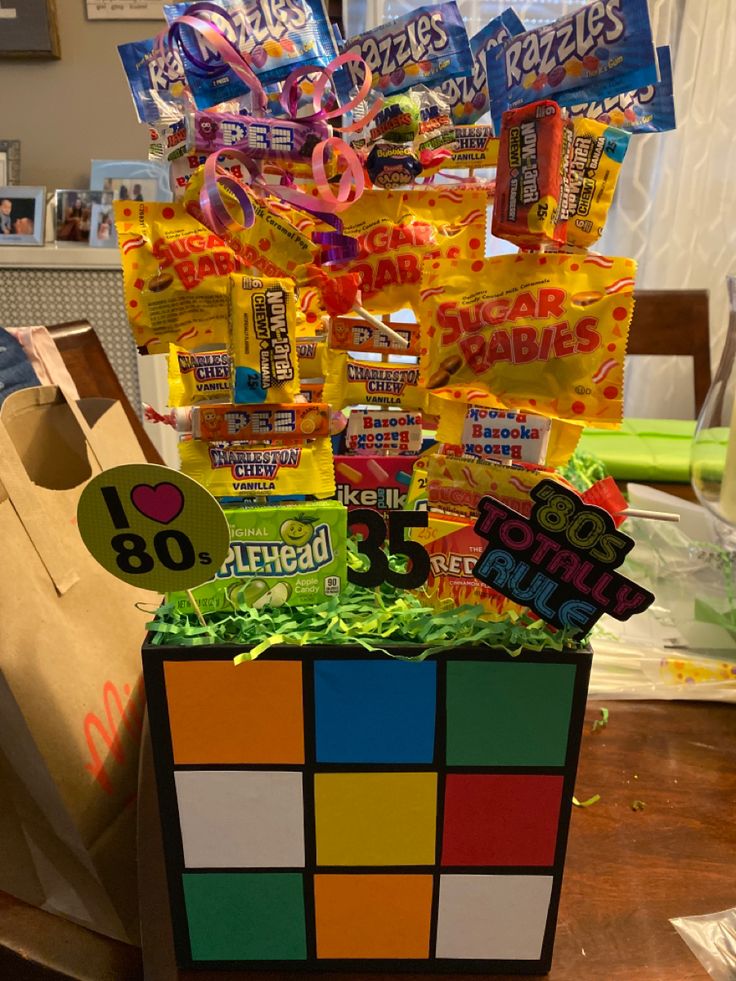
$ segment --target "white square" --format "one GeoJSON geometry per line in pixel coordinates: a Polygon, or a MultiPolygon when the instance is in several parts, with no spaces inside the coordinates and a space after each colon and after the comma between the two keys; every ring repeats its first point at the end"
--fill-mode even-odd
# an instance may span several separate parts
{"type": "Polygon", "coordinates": [[[243,868],[304,867],[304,843],[302,776],[301,772],[265,771],[191,771],[178,770],[175,775],[185,866],[189,868],[243,868]]]}
{"type": "Polygon", "coordinates": [[[534,960],[540,958],[548,912],[553,879],[549,876],[513,875],[440,875],[438,927],[436,957],[441,958],[502,959],[534,960]]]}

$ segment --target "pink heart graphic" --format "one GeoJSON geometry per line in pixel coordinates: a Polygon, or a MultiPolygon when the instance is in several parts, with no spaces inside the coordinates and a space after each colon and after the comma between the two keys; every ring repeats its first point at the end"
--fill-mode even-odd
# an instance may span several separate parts
{"type": "Polygon", "coordinates": [[[130,499],[137,510],[143,515],[162,524],[167,524],[174,520],[181,512],[184,506],[184,497],[179,488],[169,482],[163,482],[154,486],[143,484],[135,486],[130,493],[130,499]]]}

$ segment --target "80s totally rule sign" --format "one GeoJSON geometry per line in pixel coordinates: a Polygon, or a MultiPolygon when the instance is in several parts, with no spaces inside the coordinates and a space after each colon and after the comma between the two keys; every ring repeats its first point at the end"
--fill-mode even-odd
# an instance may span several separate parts
{"type": "Polygon", "coordinates": [[[626,620],[650,606],[654,599],[653,594],[615,571],[635,542],[617,529],[611,516],[605,510],[584,503],[578,495],[552,480],[542,480],[531,492],[533,504],[529,519],[489,496],[481,499],[475,531],[490,543],[474,568],[474,576],[515,602],[528,607],[538,616],[553,626],[587,633],[604,612],[619,620],[626,620]]]}

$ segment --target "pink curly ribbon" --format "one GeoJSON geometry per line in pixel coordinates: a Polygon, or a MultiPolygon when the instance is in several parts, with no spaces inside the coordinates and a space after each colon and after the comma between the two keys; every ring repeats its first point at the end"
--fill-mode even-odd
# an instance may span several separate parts
{"type": "MultiPolygon", "coordinates": [[[[363,102],[371,91],[373,74],[363,57],[355,52],[345,52],[324,67],[305,66],[297,68],[287,77],[279,98],[280,104],[288,115],[295,117],[299,97],[297,86],[300,79],[306,76],[319,75],[314,87],[312,98],[313,113],[299,118],[303,122],[332,119],[350,112],[363,102]],[[356,62],[361,64],[364,70],[364,80],[356,95],[345,104],[328,111],[321,107],[327,85],[331,82],[334,72],[348,62],[356,62]]],[[[370,110],[361,118],[346,126],[333,125],[333,129],[343,132],[354,132],[363,128],[371,122],[383,105],[383,98],[378,98],[370,110]]]]}

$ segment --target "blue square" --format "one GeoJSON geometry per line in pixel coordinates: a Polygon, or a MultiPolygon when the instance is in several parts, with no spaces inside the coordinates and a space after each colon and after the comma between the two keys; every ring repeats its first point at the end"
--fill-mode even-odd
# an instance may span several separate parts
{"type": "Polygon", "coordinates": [[[434,756],[436,691],[436,666],[435,662],[380,661],[362,660],[348,661],[315,661],[316,760],[323,763],[432,763],[434,756]]]}

